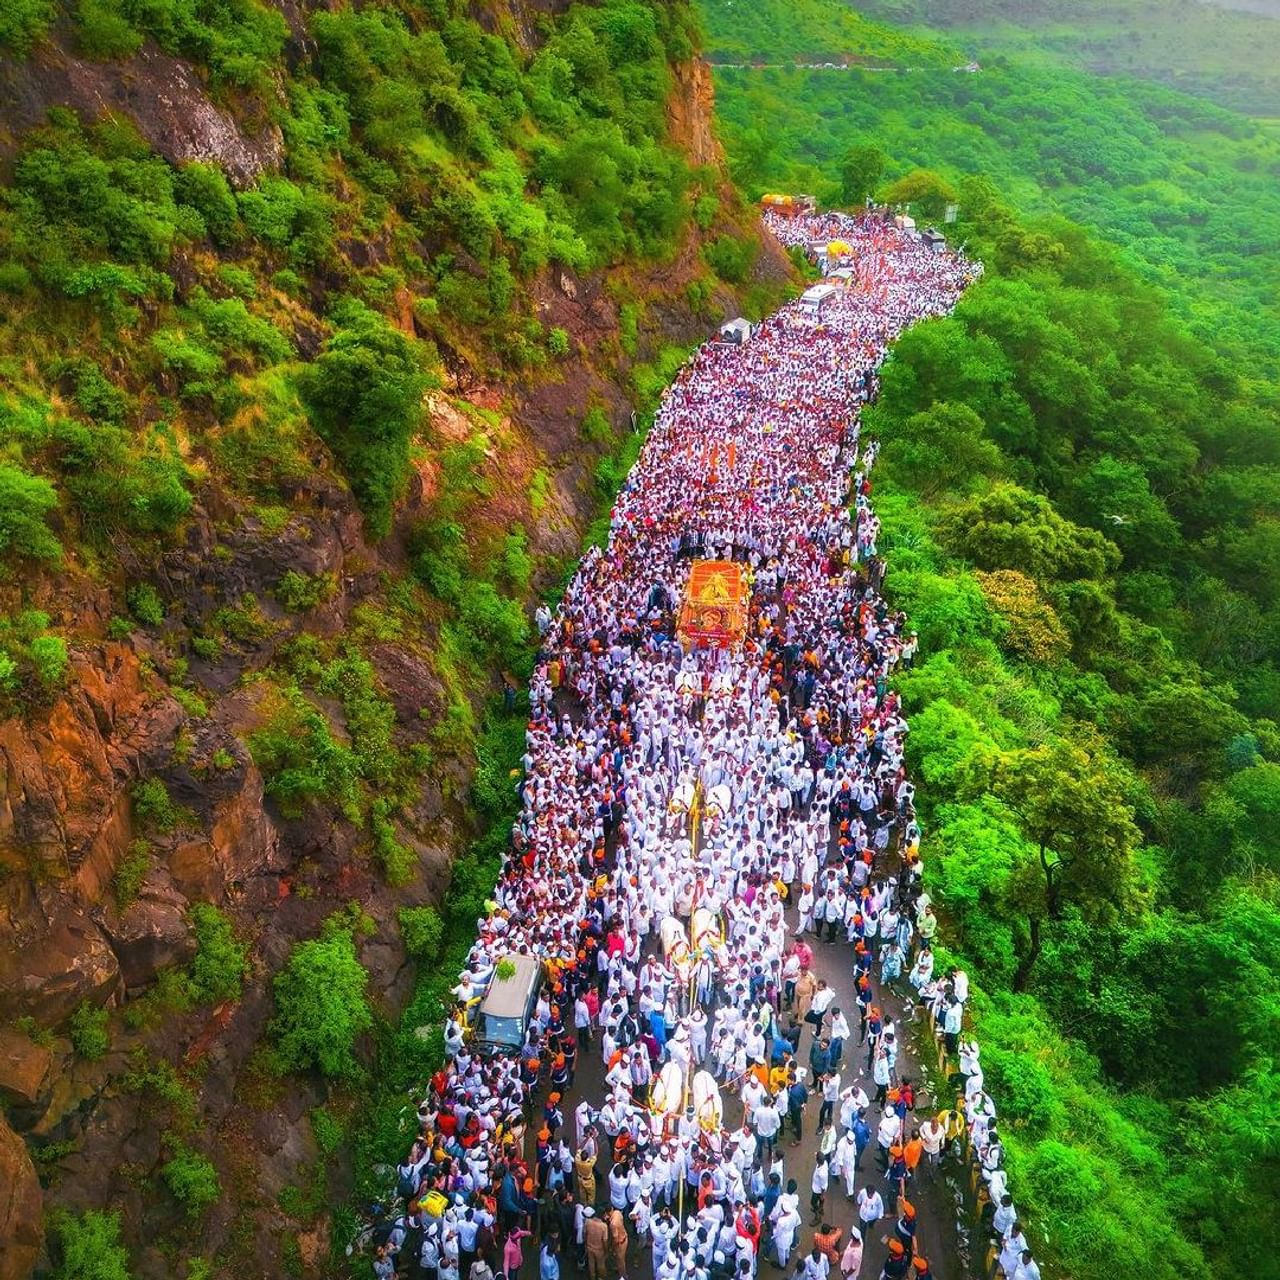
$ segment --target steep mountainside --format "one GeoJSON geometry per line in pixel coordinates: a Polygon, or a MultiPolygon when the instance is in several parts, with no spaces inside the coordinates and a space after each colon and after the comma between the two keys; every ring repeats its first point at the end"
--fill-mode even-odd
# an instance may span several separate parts
{"type": "Polygon", "coordinates": [[[115,1209],[137,1275],[332,1273],[327,1208],[350,1188],[344,1136],[359,1099],[275,1049],[273,980],[299,941],[347,924],[378,1011],[393,1016],[415,986],[400,921],[442,898],[452,860],[475,832],[470,786],[477,750],[499,809],[515,716],[484,709],[529,653],[528,602],[572,561],[640,438],[632,431],[685,349],[726,313],[762,308],[788,284],[791,264],[761,242],[726,181],[710,118],[710,86],[682,3],[299,4],[196,0],[21,0],[0,14],[0,558],[0,1100],[0,1278],[71,1265],[78,1249],[116,1262],[114,1221],[83,1210],[115,1209]]]}

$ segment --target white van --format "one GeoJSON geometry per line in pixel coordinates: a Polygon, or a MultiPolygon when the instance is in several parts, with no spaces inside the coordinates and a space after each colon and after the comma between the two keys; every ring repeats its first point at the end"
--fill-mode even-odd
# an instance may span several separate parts
{"type": "Polygon", "coordinates": [[[542,982],[542,964],[536,957],[518,954],[506,956],[497,966],[502,969],[504,961],[514,966],[514,972],[504,979],[496,971],[476,1015],[474,1042],[476,1050],[483,1054],[506,1052],[518,1052],[524,1043],[542,982]]]}

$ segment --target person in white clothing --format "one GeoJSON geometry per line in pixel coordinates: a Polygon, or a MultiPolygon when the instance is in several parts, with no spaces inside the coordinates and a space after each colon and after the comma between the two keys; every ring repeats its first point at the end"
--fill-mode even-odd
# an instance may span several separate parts
{"type": "MultiPolygon", "coordinates": [[[[786,1269],[801,1221],[800,1215],[793,1199],[791,1205],[774,1219],[773,1226],[773,1239],[778,1265],[782,1270],[786,1269]]],[[[779,1205],[783,1202],[780,1198],[779,1205]]]]}
{"type": "Polygon", "coordinates": [[[1024,1249],[1022,1253],[1018,1264],[1013,1273],[1011,1280],[1040,1280],[1041,1273],[1029,1249],[1024,1249]]]}
{"type": "Polygon", "coordinates": [[[1006,1277],[1012,1280],[1023,1254],[1029,1247],[1020,1223],[1015,1220],[1003,1237],[998,1262],[1006,1277]]]}
{"type": "Polygon", "coordinates": [[[826,1280],[830,1272],[830,1261],[816,1243],[804,1260],[802,1272],[803,1280],[826,1280]]]}
{"type": "Polygon", "coordinates": [[[867,1185],[856,1196],[860,1230],[864,1240],[868,1239],[874,1224],[884,1216],[885,1208],[883,1198],[874,1187],[867,1185]]]}

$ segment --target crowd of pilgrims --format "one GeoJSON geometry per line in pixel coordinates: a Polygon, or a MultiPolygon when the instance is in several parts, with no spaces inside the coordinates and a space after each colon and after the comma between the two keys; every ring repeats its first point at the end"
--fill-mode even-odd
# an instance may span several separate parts
{"type": "Polygon", "coordinates": [[[520,817],[446,1027],[446,1059],[419,1106],[420,1136],[397,1171],[406,1210],[380,1242],[374,1269],[447,1280],[515,1279],[529,1249],[544,1280],[569,1267],[597,1280],[623,1275],[638,1242],[649,1249],[654,1280],[750,1280],[762,1261],[808,1280],[856,1276],[870,1231],[889,1235],[884,1277],[929,1277],[930,1264],[917,1247],[912,1187],[967,1128],[990,1192],[989,1220],[1009,1280],[1037,1280],[1005,1183],[993,1103],[984,1091],[977,1047],[960,1035],[967,977],[937,970],[930,944],[937,924],[920,880],[919,831],[902,759],[907,725],[887,676],[914,659],[916,636],[878,594],[883,572],[870,496],[876,444],[859,440],[858,406],[875,392],[875,370],[895,336],[915,321],[947,312],[980,269],[957,254],[935,255],[879,217],[831,215],[767,223],[784,245],[837,236],[851,244],[863,282],[832,299],[818,324],[785,306],[742,345],[705,344],[669,388],[636,467],[615,502],[607,547],[587,553],[555,612],[539,611],[540,651],[531,683],[520,817]],[[959,1066],[955,1106],[919,1120],[913,1082],[898,1071],[898,1033],[877,995],[889,983],[911,984],[917,1003],[930,1006],[959,1066]],[[675,634],[680,599],[693,557],[740,560],[751,584],[749,623],[741,644],[701,651],[675,634]],[[467,1026],[504,956],[536,955],[547,977],[520,1052],[486,1055],[473,1049],[467,1026]],[[683,1078],[709,1071],[744,1119],[717,1124],[721,1099],[653,1106],[654,1085],[669,1062],[683,1078]],[[839,993],[811,971],[816,943],[848,945],[849,979],[839,993]],[[565,1112],[585,1054],[601,1055],[605,1094],[565,1112]],[[816,1168],[804,1189],[785,1173],[785,1143],[815,1142],[816,1168]],[[828,1187],[851,1198],[852,1227],[829,1226],[828,1187]],[[799,1250],[806,1192],[813,1243],[799,1250]],[[694,916],[716,927],[689,938],[694,916]]]}

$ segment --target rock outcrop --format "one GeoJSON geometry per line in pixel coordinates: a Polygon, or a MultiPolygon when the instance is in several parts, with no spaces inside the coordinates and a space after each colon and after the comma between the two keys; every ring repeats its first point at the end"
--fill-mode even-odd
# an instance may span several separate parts
{"type": "Polygon", "coordinates": [[[150,984],[163,969],[188,962],[195,953],[194,933],[186,914],[187,900],[175,887],[168,871],[156,867],[147,877],[137,898],[122,911],[110,910],[104,914],[102,929],[118,961],[122,980],[127,990],[134,990],[150,984]]]}
{"type": "Polygon", "coordinates": [[[714,92],[710,67],[704,60],[698,58],[676,65],[677,88],[668,101],[668,122],[672,137],[687,154],[694,165],[723,167],[724,153],[714,130],[714,92]]]}
{"type": "Polygon", "coordinates": [[[0,1117],[0,1280],[26,1280],[33,1269],[43,1246],[43,1196],[33,1163],[21,1138],[0,1117]]]}
{"type": "Polygon", "coordinates": [[[10,1121],[20,1128],[28,1121],[34,1123],[50,1090],[53,1070],[53,1055],[50,1049],[33,1041],[26,1035],[11,1027],[0,1027],[0,1100],[10,1121]]]}
{"type": "Polygon", "coordinates": [[[49,106],[72,107],[90,120],[109,115],[125,116],[133,121],[142,137],[161,155],[173,163],[201,161],[222,165],[232,183],[246,187],[264,171],[278,169],[283,157],[283,138],[277,125],[267,125],[249,134],[229,111],[213,102],[190,65],[164,53],[149,43],[130,58],[114,61],[92,61],[74,56],[53,44],[23,62],[0,61],[0,118],[12,135],[43,121],[49,106]]]}

